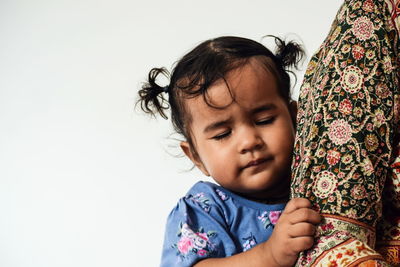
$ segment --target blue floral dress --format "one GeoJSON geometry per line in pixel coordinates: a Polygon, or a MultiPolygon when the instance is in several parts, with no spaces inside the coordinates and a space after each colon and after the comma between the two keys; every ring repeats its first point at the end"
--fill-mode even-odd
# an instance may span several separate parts
{"type": "Polygon", "coordinates": [[[168,217],[162,255],[161,266],[191,266],[202,259],[212,257],[227,257],[250,249],[256,245],[267,240],[270,236],[276,223],[286,204],[265,204],[251,201],[235,194],[215,184],[207,182],[197,182],[189,191],[185,197],[181,198],[168,217]]]}

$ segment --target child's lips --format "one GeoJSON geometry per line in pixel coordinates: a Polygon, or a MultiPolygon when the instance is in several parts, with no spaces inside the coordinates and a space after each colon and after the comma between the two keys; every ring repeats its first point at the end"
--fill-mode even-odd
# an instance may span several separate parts
{"type": "Polygon", "coordinates": [[[253,160],[248,163],[248,164],[243,167],[243,169],[249,168],[251,167],[258,166],[270,160],[270,158],[260,158],[262,159],[253,160]]]}

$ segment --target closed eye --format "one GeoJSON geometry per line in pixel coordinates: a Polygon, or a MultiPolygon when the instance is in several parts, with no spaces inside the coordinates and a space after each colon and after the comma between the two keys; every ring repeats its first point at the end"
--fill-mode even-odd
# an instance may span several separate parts
{"type": "Polygon", "coordinates": [[[267,125],[272,123],[275,119],[275,117],[269,117],[271,118],[267,118],[259,120],[254,123],[257,125],[267,125]]]}
{"type": "Polygon", "coordinates": [[[221,140],[226,138],[230,136],[231,132],[231,130],[227,131],[226,131],[222,133],[212,137],[212,139],[217,140],[221,140]]]}

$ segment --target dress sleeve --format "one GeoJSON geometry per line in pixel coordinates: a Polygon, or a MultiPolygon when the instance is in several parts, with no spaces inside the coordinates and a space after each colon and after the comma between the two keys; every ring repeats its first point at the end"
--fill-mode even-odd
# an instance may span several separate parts
{"type": "MultiPolygon", "coordinates": [[[[395,138],[399,133],[398,117],[399,103],[399,62],[398,52],[400,48],[398,29],[391,19],[399,13],[394,13],[387,7],[393,0],[345,0],[334,21],[327,37],[309,63],[300,92],[297,128],[293,165],[292,197],[307,197],[323,217],[323,222],[317,227],[317,241],[311,249],[301,254],[296,266],[387,266],[381,255],[374,250],[377,235],[376,228],[382,213],[382,199],[388,199],[386,187],[397,183],[390,174],[392,158],[394,154],[395,138]]],[[[385,261],[395,266],[400,263],[399,259],[390,259],[383,254],[385,261]]],[[[391,211],[387,206],[383,206],[384,214],[391,211]]],[[[396,228],[396,223],[386,221],[396,228]]],[[[394,188],[389,190],[395,195],[394,188]]]]}
{"type": "Polygon", "coordinates": [[[211,257],[224,257],[233,255],[237,250],[233,241],[230,237],[227,224],[225,220],[223,209],[216,204],[212,197],[204,193],[198,193],[194,195],[189,195],[179,201],[168,217],[167,222],[161,262],[161,267],[178,266],[190,266],[203,259],[211,257]]]}

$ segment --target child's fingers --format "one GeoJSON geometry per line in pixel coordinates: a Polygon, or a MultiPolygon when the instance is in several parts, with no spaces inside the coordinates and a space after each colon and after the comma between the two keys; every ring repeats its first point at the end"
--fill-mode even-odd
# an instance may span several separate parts
{"type": "Polygon", "coordinates": [[[310,223],[303,222],[292,225],[287,231],[289,236],[293,238],[300,237],[313,237],[316,231],[316,227],[312,224],[310,223]]]}
{"type": "Polygon", "coordinates": [[[296,210],[303,208],[310,208],[311,206],[311,204],[309,200],[304,198],[293,198],[295,199],[291,199],[287,204],[283,212],[283,214],[287,213],[285,214],[291,213],[296,210]]]}
{"type": "Polygon", "coordinates": [[[303,222],[307,222],[313,224],[317,224],[321,221],[321,217],[319,213],[309,208],[301,208],[294,211],[290,214],[289,221],[291,224],[295,224],[303,222]]]}

